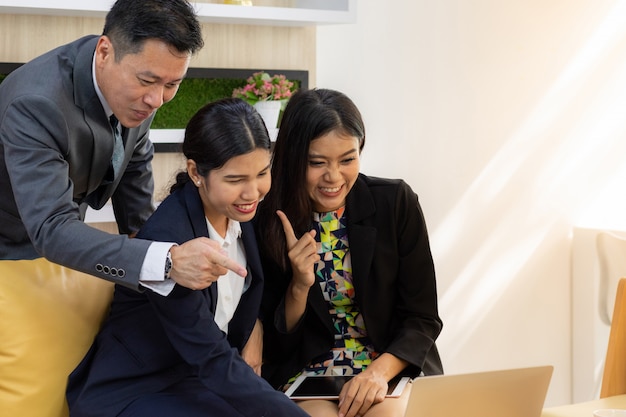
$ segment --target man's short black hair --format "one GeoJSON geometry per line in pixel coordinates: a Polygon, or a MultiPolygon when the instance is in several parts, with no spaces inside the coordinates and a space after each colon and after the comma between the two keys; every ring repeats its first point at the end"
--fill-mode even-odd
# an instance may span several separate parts
{"type": "Polygon", "coordinates": [[[141,53],[145,40],[154,39],[162,41],[171,46],[181,53],[188,53],[193,54],[202,48],[204,44],[202,37],[200,24],[195,11],[190,3],[185,0],[117,0],[106,17],[103,34],[110,38],[116,52],[116,62],[128,53],[141,53]]]}

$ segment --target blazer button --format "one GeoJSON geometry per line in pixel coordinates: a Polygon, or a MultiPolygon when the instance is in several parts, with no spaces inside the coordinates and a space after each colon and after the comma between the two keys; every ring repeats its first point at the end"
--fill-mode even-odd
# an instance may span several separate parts
{"type": "Polygon", "coordinates": [[[96,264],[95,268],[97,272],[103,272],[103,265],[99,263],[97,264],[96,264]]]}
{"type": "Polygon", "coordinates": [[[123,269],[118,269],[117,271],[118,275],[117,276],[121,278],[123,278],[125,275],[125,270],[123,269]]]}

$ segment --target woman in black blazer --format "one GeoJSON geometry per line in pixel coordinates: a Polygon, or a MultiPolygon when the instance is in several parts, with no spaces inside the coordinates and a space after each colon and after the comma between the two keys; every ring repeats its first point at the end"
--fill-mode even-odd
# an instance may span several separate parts
{"type": "Polygon", "coordinates": [[[442,326],[438,313],[435,274],[425,222],[416,195],[404,181],[369,177],[359,173],[359,160],[365,137],[364,126],[359,111],[351,100],[340,92],[320,89],[298,92],[289,100],[275,147],[272,169],[273,185],[260,208],[256,224],[266,282],[262,306],[265,338],[263,375],[273,386],[286,388],[300,373],[356,375],[342,389],[338,402],[311,400],[299,402],[300,406],[314,416],[403,416],[410,390],[410,385],[399,399],[385,399],[389,381],[399,375],[417,376],[443,373],[435,342],[442,326]]]}
{"type": "Polygon", "coordinates": [[[270,144],[267,131],[259,115],[251,106],[239,99],[225,99],[205,106],[191,119],[186,129],[183,151],[187,160],[187,171],[179,173],[171,192],[141,229],[137,237],[179,244],[198,237],[205,237],[207,246],[217,242],[221,245],[213,248],[247,266],[248,273],[244,279],[234,273],[223,275],[207,289],[195,291],[168,282],[175,286],[167,296],[159,295],[157,287],[139,292],[117,285],[110,313],[89,352],[70,377],[67,394],[71,416],[183,416],[187,417],[228,416],[305,416],[304,412],[260,377],[260,326],[256,325],[262,293],[263,277],[254,231],[249,222],[255,214],[258,203],[270,189],[270,144]]]}

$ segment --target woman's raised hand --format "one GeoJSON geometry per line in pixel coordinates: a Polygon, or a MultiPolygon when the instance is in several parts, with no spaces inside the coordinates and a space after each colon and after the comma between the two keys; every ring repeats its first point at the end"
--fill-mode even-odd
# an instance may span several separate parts
{"type": "Polygon", "coordinates": [[[315,283],[314,266],[317,261],[321,258],[317,253],[317,245],[315,239],[316,230],[311,230],[298,239],[288,218],[282,210],[277,210],[277,214],[281,220],[286,238],[288,254],[292,267],[293,273],[293,284],[299,286],[309,288],[315,283]]]}

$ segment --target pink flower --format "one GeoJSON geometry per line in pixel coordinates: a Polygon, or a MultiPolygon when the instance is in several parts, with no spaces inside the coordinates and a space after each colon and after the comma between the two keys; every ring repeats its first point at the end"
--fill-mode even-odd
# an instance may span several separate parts
{"type": "Polygon", "coordinates": [[[271,76],[265,72],[256,72],[246,80],[247,84],[243,87],[234,89],[231,96],[241,98],[252,104],[258,101],[281,100],[285,100],[292,96],[294,88],[294,83],[288,80],[285,75],[279,74],[271,76]]]}

